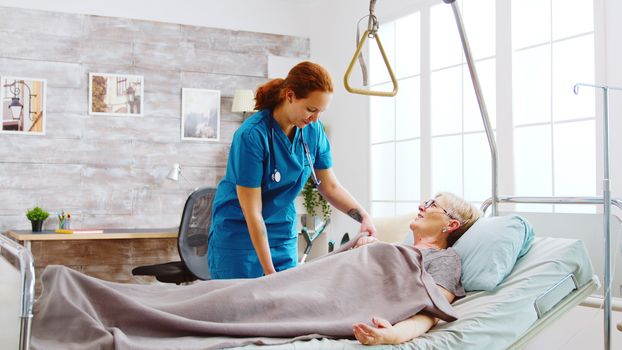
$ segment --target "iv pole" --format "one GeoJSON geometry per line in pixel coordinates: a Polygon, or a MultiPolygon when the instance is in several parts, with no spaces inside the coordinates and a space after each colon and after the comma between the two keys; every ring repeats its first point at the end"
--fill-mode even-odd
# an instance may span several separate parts
{"type": "Polygon", "coordinates": [[[609,350],[611,346],[611,314],[612,310],[611,301],[611,272],[612,268],[610,234],[611,228],[610,224],[611,214],[611,194],[609,168],[609,90],[615,90],[622,91],[622,88],[603,85],[597,85],[582,83],[576,83],[573,90],[576,96],[578,95],[580,86],[589,87],[603,90],[604,105],[603,128],[603,161],[604,165],[603,174],[603,214],[604,246],[605,253],[604,260],[604,340],[605,350],[609,350]]]}

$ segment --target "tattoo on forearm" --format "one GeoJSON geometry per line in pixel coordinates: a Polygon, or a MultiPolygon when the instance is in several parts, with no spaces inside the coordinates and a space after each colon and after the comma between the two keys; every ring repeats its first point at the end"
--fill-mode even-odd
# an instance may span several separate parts
{"type": "Polygon", "coordinates": [[[348,211],[348,215],[355,220],[360,223],[362,223],[363,218],[359,210],[357,209],[352,209],[348,211]]]}

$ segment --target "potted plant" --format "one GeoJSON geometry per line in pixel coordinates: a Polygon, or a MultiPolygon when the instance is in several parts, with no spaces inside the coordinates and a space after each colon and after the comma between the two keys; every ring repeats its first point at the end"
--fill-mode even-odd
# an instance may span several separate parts
{"type": "Polygon", "coordinates": [[[32,227],[32,232],[41,232],[43,223],[49,216],[49,213],[38,206],[27,210],[26,213],[27,218],[31,221],[32,227]]]}
{"type": "Polygon", "coordinates": [[[316,226],[315,218],[318,218],[321,210],[321,219],[325,221],[329,219],[332,212],[332,208],[328,202],[324,199],[316,188],[312,178],[309,178],[302,190],[303,200],[303,204],[307,212],[306,216],[303,216],[303,225],[309,229],[314,229],[316,226]]]}

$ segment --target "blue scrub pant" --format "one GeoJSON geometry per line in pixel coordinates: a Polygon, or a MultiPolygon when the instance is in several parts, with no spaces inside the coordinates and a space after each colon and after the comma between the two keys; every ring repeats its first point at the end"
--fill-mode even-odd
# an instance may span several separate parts
{"type": "MultiPolygon", "coordinates": [[[[254,249],[233,249],[216,247],[215,244],[209,244],[208,249],[208,264],[212,279],[254,278],[263,276],[263,271],[256,252],[254,249]]],[[[276,271],[282,271],[297,266],[298,254],[298,245],[297,238],[293,238],[283,242],[283,243],[270,247],[272,259],[276,271]]]]}

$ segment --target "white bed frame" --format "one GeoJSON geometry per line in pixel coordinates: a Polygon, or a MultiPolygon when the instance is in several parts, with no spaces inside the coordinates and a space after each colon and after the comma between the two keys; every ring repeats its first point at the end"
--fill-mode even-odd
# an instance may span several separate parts
{"type": "MultiPolygon", "coordinates": [[[[16,259],[19,265],[20,283],[20,309],[18,317],[19,319],[19,349],[23,350],[30,348],[31,327],[33,315],[33,309],[35,290],[35,280],[34,259],[31,252],[23,246],[5,236],[0,234],[0,255],[5,258],[3,253],[7,252],[12,258],[16,259]]],[[[2,308],[9,310],[11,308],[2,308]]]]}

